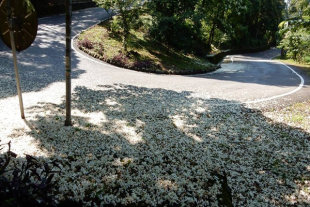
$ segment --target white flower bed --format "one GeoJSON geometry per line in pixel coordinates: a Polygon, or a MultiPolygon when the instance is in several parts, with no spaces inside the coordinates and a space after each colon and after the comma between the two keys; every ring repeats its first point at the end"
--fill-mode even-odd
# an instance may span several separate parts
{"type": "Polygon", "coordinates": [[[228,183],[232,190],[233,202],[235,206],[284,206],[296,204],[302,206],[310,205],[310,142],[307,133],[282,124],[276,124],[261,113],[239,105],[217,105],[230,102],[222,100],[208,100],[191,97],[191,92],[178,92],[159,89],[152,89],[130,86],[118,85],[114,86],[103,86],[97,90],[92,90],[82,87],[76,89],[73,101],[74,128],[64,128],[63,106],[44,104],[26,111],[33,116],[28,120],[32,130],[23,135],[35,138],[40,144],[41,149],[52,159],[59,160],[62,164],[62,175],[55,177],[60,187],[56,190],[58,199],[71,198],[92,206],[91,200],[97,199],[97,204],[145,204],[151,206],[165,205],[190,206],[218,206],[217,198],[221,190],[220,181],[214,172],[227,172],[228,183]]]}

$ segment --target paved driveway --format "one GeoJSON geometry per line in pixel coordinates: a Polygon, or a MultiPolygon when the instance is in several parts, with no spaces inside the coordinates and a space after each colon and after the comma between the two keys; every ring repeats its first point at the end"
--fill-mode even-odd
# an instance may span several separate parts
{"type": "MultiPolygon", "coordinates": [[[[272,57],[278,54],[278,50],[274,49],[268,51],[254,54],[237,55],[232,58],[228,57],[228,63],[223,64],[221,69],[213,73],[207,74],[187,76],[165,75],[150,74],[117,68],[107,64],[99,62],[76,51],[73,52],[73,60],[72,64],[73,68],[72,76],[73,80],[73,91],[75,86],[84,86],[93,89],[100,85],[104,85],[119,84],[150,88],[160,88],[177,91],[189,91],[194,96],[223,100],[227,100],[231,103],[258,103],[265,106],[274,103],[284,102],[304,99],[308,96],[307,91],[308,79],[306,79],[306,86],[302,85],[302,78],[285,66],[277,62],[268,60],[272,57]]],[[[64,40],[65,24],[63,15],[59,15],[40,19],[39,22],[39,28],[38,35],[32,47],[22,52],[18,55],[22,85],[26,107],[32,106],[38,102],[57,102],[61,101],[64,94],[64,40]]],[[[16,94],[12,61],[10,51],[0,42],[0,104],[6,104],[11,101],[15,102],[15,94],[16,94]]],[[[75,35],[85,29],[108,16],[103,9],[97,8],[93,8],[74,12],[73,17],[73,34],[75,35]]]]}

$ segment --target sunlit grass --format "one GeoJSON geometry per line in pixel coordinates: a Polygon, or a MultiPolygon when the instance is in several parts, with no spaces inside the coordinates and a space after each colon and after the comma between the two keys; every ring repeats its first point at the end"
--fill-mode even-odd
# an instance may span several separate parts
{"type": "Polygon", "coordinates": [[[309,109],[310,100],[307,101],[293,104],[282,109],[277,109],[271,110],[271,113],[277,115],[278,119],[282,119],[284,122],[288,124],[296,127],[300,127],[306,130],[310,130],[309,126],[310,122],[310,107],[309,109]]]}
{"type": "Polygon", "coordinates": [[[291,121],[295,123],[302,123],[304,121],[305,117],[301,114],[296,114],[292,116],[291,121]]]}

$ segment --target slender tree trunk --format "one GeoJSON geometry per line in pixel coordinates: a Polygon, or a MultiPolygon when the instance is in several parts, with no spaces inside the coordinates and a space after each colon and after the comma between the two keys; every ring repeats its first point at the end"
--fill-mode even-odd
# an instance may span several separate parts
{"type": "Polygon", "coordinates": [[[128,51],[128,46],[127,42],[128,44],[129,32],[129,25],[127,19],[126,11],[124,11],[121,7],[120,13],[122,22],[123,30],[123,48],[125,53],[129,52],[128,51]]]}
{"type": "Polygon", "coordinates": [[[217,10],[216,15],[212,22],[212,27],[209,38],[208,42],[208,46],[211,50],[211,46],[213,42],[215,33],[215,30],[217,26],[217,23],[216,23],[219,19],[219,18],[224,16],[225,11],[224,10],[220,11],[220,7],[218,6],[217,10]]]}
{"type": "Polygon", "coordinates": [[[215,17],[212,22],[212,26],[208,42],[208,46],[210,49],[211,51],[211,46],[213,41],[216,27],[216,21],[219,17],[219,9],[217,9],[217,12],[215,17]]]}
{"type": "Polygon", "coordinates": [[[123,44],[123,45],[125,53],[129,52],[128,51],[128,43],[129,33],[128,28],[124,31],[123,44]]]}
{"type": "Polygon", "coordinates": [[[66,56],[65,60],[66,76],[66,115],[65,126],[72,126],[71,115],[71,27],[72,7],[72,0],[66,0],[66,56]]]}
{"type": "Polygon", "coordinates": [[[215,31],[215,27],[216,27],[215,21],[213,21],[212,27],[210,33],[208,41],[208,46],[211,51],[211,45],[213,41],[215,31]]]}

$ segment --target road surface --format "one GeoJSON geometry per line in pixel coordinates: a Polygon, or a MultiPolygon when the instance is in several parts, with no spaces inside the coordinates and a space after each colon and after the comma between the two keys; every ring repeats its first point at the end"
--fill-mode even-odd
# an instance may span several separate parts
{"type": "MultiPolygon", "coordinates": [[[[308,91],[309,80],[298,70],[294,69],[296,73],[284,65],[269,59],[280,53],[276,48],[268,51],[252,54],[236,55],[228,58],[228,63],[222,64],[222,68],[213,73],[187,76],[150,74],[118,68],[96,60],[76,50],[73,51],[72,60],[72,79],[73,89],[78,86],[83,86],[94,89],[101,85],[109,85],[118,84],[150,88],[158,88],[180,92],[185,91],[190,92],[192,96],[209,99],[224,100],[231,104],[250,103],[262,106],[269,106],[300,101],[308,98],[308,91]]],[[[39,102],[56,102],[62,100],[65,90],[64,83],[65,21],[64,14],[40,19],[39,24],[38,36],[32,46],[18,55],[23,94],[26,107],[30,107],[39,102]]],[[[16,99],[15,81],[10,50],[0,43],[0,102],[4,105],[16,99]]],[[[107,17],[107,13],[102,9],[95,8],[73,12],[73,36],[85,29],[107,17]]]]}

